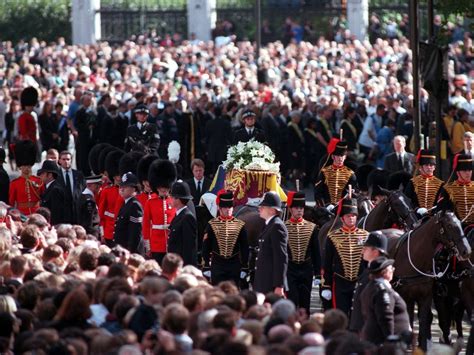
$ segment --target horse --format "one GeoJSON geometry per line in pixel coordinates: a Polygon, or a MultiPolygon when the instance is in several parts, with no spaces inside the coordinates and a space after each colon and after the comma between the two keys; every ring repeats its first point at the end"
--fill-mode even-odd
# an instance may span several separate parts
{"type": "Polygon", "coordinates": [[[395,268],[393,284],[394,289],[400,294],[407,304],[407,308],[412,326],[414,321],[414,306],[418,304],[419,333],[418,340],[420,347],[426,352],[427,342],[431,335],[430,329],[432,317],[431,313],[432,295],[434,280],[443,275],[435,271],[434,256],[438,243],[442,243],[447,248],[462,259],[469,257],[471,249],[462,229],[461,224],[453,212],[439,211],[425,221],[417,224],[414,230],[408,232],[399,238],[389,238],[389,256],[395,260],[394,266],[395,268]]]}

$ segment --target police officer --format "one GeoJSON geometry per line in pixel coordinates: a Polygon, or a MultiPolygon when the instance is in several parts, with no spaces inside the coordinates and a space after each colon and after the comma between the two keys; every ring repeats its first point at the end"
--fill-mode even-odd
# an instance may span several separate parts
{"type": "Polygon", "coordinates": [[[318,231],[314,223],[308,221],[303,218],[305,203],[305,196],[304,192],[298,192],[290,191],[287,195],[287,205],[290,212],[291,218],[285,222],[288,232],[288,270],[287,274],[288,282],[288,298],[294,303],[297,308],[304,308],[309,315],[311,293],[313,281],[313,277],[320,281],[320,267],[321,267],[318,235],[318,231]]]}
{"type": "Polygon", "coordinates": [[[93,175],[85,178],[86,186],[81,195],[78,202],[78,221],[80,225],[84,227],[87,233],[95,236],[99,238],[100,236],[100,221],[98,209],[96,202],[95,197],[98,193],[102,185],[103,179],[102,175],[93,175]]]}
{"type": "Polygon", "coordinates": [[[206,228],[203,241],[203,256],[205,269],[210,267],[210,276],[212,285],[216,285],[223,281],[232,280],[238,286],[241,277],[245,277],[248,272],[248,258],[249,250],[245,226],[245,222],[232,216],[233,210],[234,200],[232,191],[220,190],[217,195],[216,202],[219,213],[218,217],[211,219],[206,228]]]}
{"type": "Polygon", "coordinates": [[[362,248],[369,233],[365,230],[357,228],[357,221],[358,211],[356,199],[347,198],[342,200],[338,208],[338,213],[341,217],[342,223],[342,227],[329,233],[326,242],[324,262],[324,278],[323,289],[321,296],[327,300],[332,300],[332,308],[338,308],[348,315],[351,308],[353,294],[358,277],[363,270],[362,259],[362,248]]]}
{"type": "Polygon", "coordinates": [[[407,185],[404,192],[407,197],[411,199],[413,206],[421,216],[429,210],[435,205],[439,197],[440,191],[444,183],[444,182],[433,175],[436,168],[436,157],[432,151],[423,149],[418,152],[416,159],[419,175],[413,177],[407,185]]]}
{"type": "Polygon", "coordinates": [[[138,104],[134,110],[134,113],[137,119],[137,123],[128,127],[125,143],[125,151],[138,151],[153,154],[157,154],[160,143],[160,136],[156,124],[147,122],[149,111],[147,107],[143,104],[138,104]]]}
{"type": "Polygon", "coordinates": [[[347,154],[348,147],[346,141],[337,141],[334,147],[333,144],[328,145],[328,156],[331,156],[333,163],[328,166],[322,168],[315,185],[315,190],[314,194],[316,203],[322,206],[329,205],[327,204],[337,205],[340,200],[348,191],[349,185],[351,185],[353,189],[357,187],[357,180],[354,172],[344,165],[347,154]]]}
{"type": "Polygon", "coordinates": [[[371,280],[361,295],[362,303],[362,312],[365,322],[362,329],[362,338],[371,342],[377,345],[382,345],[389,335],[403,335],[411,331],[408,315],[405,302],[399,294],[392,289],[390,282],[393,277],[394,268],[393,266],[394,260],[382,256],[372,261],[368,268],[371,280]]]}
{"type": "Polygon", "coordinates": [[[119,189],[120,196],[124,199],[124,203],[118,213],[114,233],[114,240],[116,244],[118,244],[127,249],[132,253],[143,253],[142,232],[143,210],[141,205],[136,198],[139,185],[138,178],[133,173],[129,172],[122,176],[119,189]]]}
{"type": "MultiPolygon", "coordinates": [[[[369,282],[369,272],[367,268],[365,268],[358,279],[353,298],[352,305],[352,309],[350,317],[349,329],[354,332],[360,332],[364,323],[362,315],[361,300],[361,294],[369,282]]],[[[374,231],[369,234],[362,249],[362,257],[369,265],[372,261],[381,256],[387,256],[387,247],[388,243],[387,238],[384,234],[379,231],[374,231]]]]}

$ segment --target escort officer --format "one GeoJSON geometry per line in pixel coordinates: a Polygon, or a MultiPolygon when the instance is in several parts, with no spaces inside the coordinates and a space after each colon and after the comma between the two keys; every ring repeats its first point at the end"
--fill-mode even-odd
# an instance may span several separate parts
{"type": "Polygon", "coordinates": [[[331,204],[335,206],[348,191],[349,186],[350,184],[354,190],[357,186],[357,180],[354,172],[343,164],[347,155],[347,143],[344,141],[337,141],[337,144],[328,144],[328,154],[332,159],[332,164],[322,168],[315,185],[315,190],[314,194],[316,203],[321,206],[325,206],[331,204]]]}
{"type": "Polygon", "coordinates": [[[125,151],[139,151],[148,154],[157,154],[160,143],[160,136],[156,124],[147,122],[149,111],[147,107],[143,104],[138,104],[133,111],[137,119],[137,123],[132,125],[127,128],[127,133],[125,143],[125,151]]]}
{"type": "Polygon", "coordinates": [[[338,308],[348,315],[351,308],[353,294],[357,280],[363,269],[362,252],[362,248],[369,233],[365,230],[357,228],[357,221],[358,211],[356,199],[347,198],[342,200],[338,208],[339,213],[342,221],[342,227],[329,233],[326,242],[324,262],[324,278],[323,289],[321,296],[328,301],[332,299],[332,308],[338,308]]]}
{"type": "Polygon", "coordinates": [[[118,244],[127,249],[132,253],[143,254],[142,232],[143,210],[141,205],[136,198],[137,192],[139,187],[139,183],[137,177],[133,173],[129,172],[122,176],[119,190],[120,196],[124,199],[124,203],[118,213],[114,233],[114,240],[116,244],[118,244]]]}
{"type": "Polygon", "coordinates": [[[176,214],[176,210],[173,206],[169,193],[172,185],[176,180],[177,176],[176,167],[171,161],[167,160],[158,159],[152,162],[149,169],[148,179],[151,189],[155,194],[147,201],[144,208],[143,225],[143,235],[147,252],[153,258],[161,264],[161,262],[167,251],[167,242],[169,234],[169,226],[176,214]]]}
{"type": "Polygon", "coordinates": [[[42,163],[42,167],[37,172],[45,187],[45,189],[41,197],[41,207],[45,207],[49,209],[51,213],[50,225],[56,225],[61,223],[65,223],[65,217],[64,210],[66,206],[65,203],[65,192],[63,186],[56,181],[59,171],[58,165],[54,161],[46,160],[42,163]]]}
{"type": "Polygon", "coordinates": [[[217,195],[216,202],[219,213],[218,217],[211,219],[206,228],[203,240],[203,256],[205,269],[210,267],[210,276],[212,285],[216,285],[223,281],[232,280],[238,287],[240,283],[240,278],[244,278],[248,272],[248,260],[249,250],[245,222],[232,216],[233,210],[234,200],[232,191],[220,190],[217,195]]]}
{"type": "Polygon", "coordinates": [[[313,282],[313,276],[319,281],[321,264],[320,257],[320,251],[318,237],[318,230],[315,224],[303,219],[305,203],[305,197],[304,192],[298,192],[290,191],[287,195],[287,205],[289,209],[291,217],[285,224],[288,231],[288,270],[287,274],[288,282],[288,298],[294,303],[296,307],[306,309],[308,316],[310,309],[310,301],[313,282]]]}
{"type": "Polygon", "coordinates": [[[44,185],[39,177],[32,175],[32,167],[35,163],[36,155],[36,145],[30,140],[16,142],[14,150],[16,163],[19,168],[21,175],[10,183],[9,198],[9,205],[18,209],[23,214],[27,216],[36,212],[40,205],[41,196],[44,190],[44,185]]]}
{"type": "Polygon", "coordinates": [[[86,186],[81,195],[78,202],[78,220],[80,225],[84,227],[87,233],[96,236],[98,239],[100,236],[100,221],[98,208],[96,202],[95,197],[98,193],[102,185],[103,179],[101,175],[93,175],[85,178],[86,186]]]}
{"type": "MultiPolygon", "coordinates": [[[[350,317],[349,330],[358,333],[362,330],[364,322],[362,315],[361,300],[361,294],[369,282],[369,272],[366,267],[362,272],[358,279],[355,290],[352,302],[352,308],[350,317]]],[[[387,256],[387,251],[388,241],[386,236],[379,231],[374,231],[369,234],[362,249],[362,259],[369,264],[380,256],[387,256]]]]}
{"type": "Polygon", "coordinates": [[[404,192],[407,197],[411,199],[412,205],[416,209],[418,214],[423,215],[437,203],[440,193],[440,191],[444,183],[444,182],[433,175],[436,168],[436,156],[432,151],[423,149],[418,152],[416,159],[419,175],[413,177],[407,185],[404,192]]]}
{"type": "Polygon", "coordinates": [[[264,294],[271,292],[284,297],[284,291],[288,288],[287,279],[288,257],[287,248],[288,236],[288,232],[286,227],[279,215],[281,211],[281,200],[277,193],[270,191],[265,194],[262,201],[259,206],[259,213],[261,218],[265,220],[265,227],[259,237],[259,246],[255,269],[254,290],[264,294]]]}

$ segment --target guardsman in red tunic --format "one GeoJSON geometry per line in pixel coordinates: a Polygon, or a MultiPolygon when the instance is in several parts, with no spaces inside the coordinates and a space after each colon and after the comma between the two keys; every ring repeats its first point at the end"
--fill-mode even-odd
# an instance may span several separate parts
{"type": "Polygon", "coordinates": [[[148,179],[148,174],[150,166],[154,161],[158,159],[158,156],[149,154],[142,157],[138,163],[137,170],[137,176],[142,187],[142,191],[136,197],[144,209],[147,202],[149,200],[153,197],[156,196],[151,189],[148,179]]]}
{"type": "Polygon", "coordinates": [[[32,166],[34,165],[36,157],[36,146],[31,140],[26,140],[24,141],[19,141],[15,146],[15,157],[17,165],[21,172],[21,176],[17,178],[10,183],[9,200],[9,204],[13,207],[17,208],[20,212],[28,216],[36,211],[40,206],[41,195],[44,190],[44,186],[40,178],[32,175],[32,166]]]}
{"type": "MultiPolygon", "coordinates": [[[[92,172],[92,176],[102,175],[101,184],[98,190],[94,194],[94,198],[97,203],[101,202],[100,201],[100,194],[104,188],[111,185],[111,183],[105,173],[104,166],[105,168],[105,162],[100,162],[101,156],[101,152],[108,148],[113,147],[107,143],[100,143],[93,146],[89,154],[89,166],[92,172]]],[[[105,161],[105,157],[102,157],[104,161],[105,161]]]]}
{"type": "Polygon", "coordinates": [[[109,178],[114,184],[103,189],[100,196],[99,207],[99,213],[101,226],[103,229],[103,238],[106,245],[112,248],[115,244],[113,240],[114,232],[114,228],[118,211],[119,211],[123,203],[123,199],[119,194],[119,185],[121,181],[118,168],[120,159],[124,153],[122,150],[115,150],[108,153],[105,162],[105,170],[109,178]]]}
{"type": "Polygon", "coordinates": [[[145,246],[147,253],[160,263],[167,252],[167,241],[169,232],[168,227],[176,214],[176,210],[172,207],[169,192],[177,176],[176,167],[171,161],[159,159],[153,162],[149,169],[148,180],[151,188],[157,195],[152,197],[145,205],[143,221],[143,237],[145,241],[145,246]]]}
{"type": "Polygon", "coordinates": [[[18,121],[18,131],[19,139],[24,140],[30,140],[36,144],[37,140],[37,120],[33,117],[32,112],[38,101],[38,91],[33,87],[28,87],[22,91],[21,96],[21,104],[23,109],[23,113],[19,116],[18,121]]]}

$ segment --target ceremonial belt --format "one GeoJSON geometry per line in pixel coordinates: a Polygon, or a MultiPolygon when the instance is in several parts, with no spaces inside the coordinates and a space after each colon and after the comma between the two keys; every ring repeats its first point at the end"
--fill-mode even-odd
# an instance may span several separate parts
{"type": "Polygon", "coordinates": [[[18,202],[17,205],[18,208],[31,208],[36,207],[40,205],[39,201],[35,202],[18,202]]]}
{"type": "Polygon", "coordinates": [[[151,228],[153,230],[167,230],[170,225],[168,224],[162,224],[160,225],[152,225],[151,228]]]}
{"type": "Polygon", "coordinates": [[[115,214],[111,212],[107,211],[106,212],[105,210],[104,215],[107,216],[111,218],[115,218],[115,214]]]}
{"type": "Polygon", "coordinates": [[[240,252],[238,252],[230,256],[222,256],[224,255],[217,253],[219,252],[212,251],[213,254],[220,257],[220,258],[227,259],[231,259],[237,257],[235,256],[239,256],[240,252]]]}
{"type": "Polygon", "coordinates": [[[338,277],[343,279],[347,281],[354,282],[356,282],[358,280],[358,276],[354,278],[349,278],[342,275],[338,273],[334,272],[333,274],[338,277]]]}
{"type": "Polygon", "coordinates": [[[307,259],[297,261],[290,259],[288,260],[292,263],[298,265],[306,264],[307,262],[312,260],[311,257],[310,257],[306,258],[307,259]]]}

